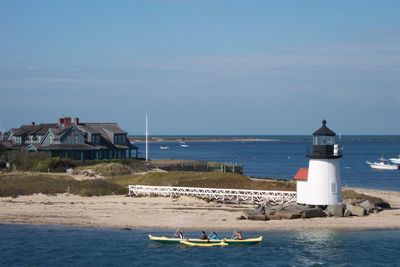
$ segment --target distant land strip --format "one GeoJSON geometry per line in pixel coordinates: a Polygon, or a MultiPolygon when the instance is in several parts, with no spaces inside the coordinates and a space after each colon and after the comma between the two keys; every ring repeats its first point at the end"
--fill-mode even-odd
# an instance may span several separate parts
{"type": "MultiPolygon", "coordinates": [[[[150,142],[221,142],[225,141],[234,142],[267,142],[282,141],[279,139],[266,138],[246,137],[229,137],[225,136],[217,137],[208,137],[204,136],[196,137],[188,136],[190,137],[166,137],[158,136],[156,137],[149,137],[148,140],[150,142]]],[[[131,142],[143,142],[145,141],[145,137],[143,136],[130,136],[128,137],[131,142]]]]}

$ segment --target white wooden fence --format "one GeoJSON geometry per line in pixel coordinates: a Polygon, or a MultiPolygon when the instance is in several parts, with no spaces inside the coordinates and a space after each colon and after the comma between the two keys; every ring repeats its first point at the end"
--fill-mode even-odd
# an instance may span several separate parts
{"type": "Polygon", "coordinates": [[[279,191],[257,190],[228,189],[210,188],[184,187],[155,186],[133,185],[129,185],[129,196],[151,196],[153,195],[167,197],[177,197],[183,195],[203,198],[207,198],[211,200],[217,200],[225,202],[248,203],[264,203],[269,202],[275,203],[296,202],[296,191],[279,191]]]}

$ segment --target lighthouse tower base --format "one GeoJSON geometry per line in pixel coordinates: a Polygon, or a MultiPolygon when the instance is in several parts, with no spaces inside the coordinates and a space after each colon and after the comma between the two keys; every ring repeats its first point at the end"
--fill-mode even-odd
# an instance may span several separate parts
{"type": "Polygon", "coordinates": [[[341,189],[341,185],[339,159],[335,158],[336,159],[309,159],[308,177],[306,181],[297,181],[297,203],[301,204],[316,205],[331,205],[340,203],[343,201],[341,189]]]}

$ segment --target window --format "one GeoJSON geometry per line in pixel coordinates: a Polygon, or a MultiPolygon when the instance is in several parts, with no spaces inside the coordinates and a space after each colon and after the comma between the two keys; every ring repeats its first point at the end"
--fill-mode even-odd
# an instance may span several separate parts
{"type": "Polygon", "coordinates": [[[114,143],[117,144],[123,144],[124,139],[124,135],[119,134],[115,134],[114,137],[114,143]]]}
{"type": "Polygon", "coordinates": [[[335,143],[335,137],[333,136],[314,136],[314,145],[334,145],[335,143]]]}
{"type": "Polygon", "coordinates": [[[95,144],[99,144],[100,142],[100,136],[96,134],[92,135],[92,142],[95,144]]]}
{"type": "Polygon", "coordinates": [[[114,137],[114,143],[117,144],[125,144],[126,139],[126,135],[124,134],[115,134],[114,137]]]}

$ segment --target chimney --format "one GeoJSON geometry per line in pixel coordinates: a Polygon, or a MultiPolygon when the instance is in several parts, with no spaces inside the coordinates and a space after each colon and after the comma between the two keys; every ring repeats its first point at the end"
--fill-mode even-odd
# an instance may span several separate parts
{"type": "Polygon", "coordinates": [[[64,117],[64,127],[68,127],[71,126],[71,117],[64,117]]]}
{"type": "Polygon", "coordinates": [[[32,126],[36,125],[35,124],[35,122],[32,122],[32,126]]]}
{"type": "Polygon", "coordinates": [[[58,121],[58,126],[62,126],[64,123],[64,118],[59,118],[58,121]]]}
{"type": "Polygon", "coordinates": [[[79,118],[77,117],[74,118],[74,123],[75,125],[79,125],[79,118]]]}

